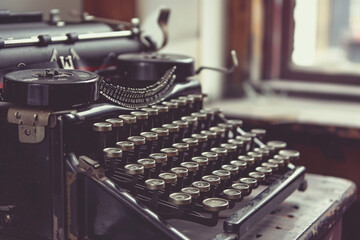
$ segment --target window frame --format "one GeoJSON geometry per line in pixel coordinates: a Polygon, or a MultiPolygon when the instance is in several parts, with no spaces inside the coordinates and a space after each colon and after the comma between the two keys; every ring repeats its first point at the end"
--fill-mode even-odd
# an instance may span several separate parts
{"type": "Polygon", "coordinates": [[[276,79],[292,81],[298,81],[323,83],[360,85],[360,75],[348,73],[331,73],[315,69],[307,69],[300,67],[296,67],[292,62],[291,57],[293,50],[295,21],[294,18],[294,11],[296,0],[263,0],[264,8],[264,39],[263,44],[262,79],[267,80],[276,79]]]}

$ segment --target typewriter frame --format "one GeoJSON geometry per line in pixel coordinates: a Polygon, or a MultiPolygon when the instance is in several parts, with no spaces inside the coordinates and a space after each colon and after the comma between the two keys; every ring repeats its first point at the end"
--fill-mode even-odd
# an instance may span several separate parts
{"type": "MultiPolygon", "coordinates": [[[[90,122],[107,117],[113,117],[132,110],[109,104],[93,104],[62,111],[47,109],[40,111],[25,107],[19,107],[8,103],[0,102],[0,132],[5,138],[0,137],[0,144],[4,145],[3,159],[0,163],[0,187],[6,194],[5,203],[8,197],[14,201],[0,207],[0,236],[14,235],[18,239],[51,239],[55,240],[76,239],[99,239],[98,231],[109,240],[127,236],[128,231],[122,231],[116,232],[104,230],[101,224],[111,224],[122,216],[100,215],[100,222],[91,222],[96,212],[103,211],[99,206],[108,205],[114,206],[107,211],[126,212],[126,207],[133,210],[134,224],[141,222],[149,227],[146,232],[132,231],[138,238],[169,239],[188,239],[183,234],[160,218],[107,178],[103,176],[101,168],[96,165],[82,162],[70,151],[66,147],[66,134],[70,126],[86,122],[90,122]],[[38,114],[40,121],[27,120],[21,123],[17,117],[18,112],[31,117],[38,114]],[[98,199],[103,200],[101,205],[95,205],[98,199]],[[24,131],[30,130],[29,137],[24,131]],[[94,223],[98,228],[90,227],[94,223]],[[24,139],[34,142],[31,144],[24,139]]],[[[290,166],[289,174],[281,178],[256,197],[252,201],[226,221],[224,225],[224,232],[212,237],[214,239],[237,239],[247,231],[264,216],[272,210],[291,193],[298,188],[305,188],[304,176],[305,168],[290,166]]],[[[32,42],[19,44],[18,48],[10,45],[16,45],[16,41],[0,41],[0,49],[7,57],[14,51],[20,52],[26,49],[36,49],[38,44],[49,52],[51,43],[61,44],[62,54],[68,54],[69,47],[78,42],[75,35],[68,34],[59,38],[59,42],[54,42],[46,36],[41,36],[32,42]]],[[[141,42],[137,30],[133,29],[124,38],[115,34],[112,37],[98,40],[113,43],[120,40],[124,46],[131,46],[130,51],[135,52],[146,50],[155,50],[154,45],[146,46],[141,42]]],[[[201,92],[201,87],[199,81],[192,79],[186,79],[177,83],[165,100],[182,95],[201,92]]],[[[61,56],[60,66],[65,67],[71,67],[72,60],[68,62],[61,56]]],[[[95,59],[97,64],[104,59],[95,59]]],[[[263,145],[260,141],[256,140],[257,145],[263,145]]],[[[85,45],[95,45],[85,41],[85,45]]],[[[7,69],[14,66],[1,66],[7,69]]],[[[107,55],[101,53],[102,58],[107,55]]],[[[39,62],[46,61],[42,58],[39,62]]],[[[127,214],[124,219],[129,219],[127,214]]],[[[12,59],[13,63],[18,60],[12,59]]]]}

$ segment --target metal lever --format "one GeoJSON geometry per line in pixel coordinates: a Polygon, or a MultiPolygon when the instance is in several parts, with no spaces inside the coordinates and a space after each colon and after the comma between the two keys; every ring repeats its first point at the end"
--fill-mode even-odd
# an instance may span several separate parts
{"type": "Polygon", "coordinates": [[[99,180],[103,179],[105,176],[105,171],[98,162],[86,156],[80,156],[78,160],[79,161],[79,165],[78,166],[79,170],[99,180]]]}
{"type": "Polygon", "coordinates": [[[162,32],[163,36],[163,41],[161,45],[157,50],[158,51],[165,47],[168,41],[168,22],[170,14],[170,9],[168,8],[162,8],[160,11],[158,19],[158,24],[162,32]]]}
{"type": "Polygon", "coordinates": [[[232,73],[234,70],[238,65],[238,61],[237,54],[235,50],[232,50],[231,53],[232,64],[229,68],[221,67],[211,67],[203,66],[199,67],[196,71],[196,74],[198,74],[203,70],[205,69],[210,70],[216,71],[228,74],[232,73]]]}

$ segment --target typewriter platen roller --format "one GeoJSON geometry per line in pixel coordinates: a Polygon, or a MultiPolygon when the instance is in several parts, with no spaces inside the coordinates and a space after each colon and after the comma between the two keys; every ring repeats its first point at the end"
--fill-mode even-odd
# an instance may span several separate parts
{"type": "Polygon", "coordinates": [[[286,142],[267,140],[265,129],[243,129],[241,120],[227,120],[219,109],[206,109],[203,105],[203,96],[198,80],[194,79],[195,72],[192,57],[147,53],[119,54],[114,60],[114,67],[102,69],[96,73],[79,70],[67,70],[56,68],[32,69],[7,73],[4,77],[3,96],[6,102],[1,103],[0,144],[2,157],[0,171],[0,234],[18,239],[177,239],[238,239],[297,188],[304,187],[304,167],[294,167],[293,162],[299,158],[299,152],[286,149],[286,142]]]}

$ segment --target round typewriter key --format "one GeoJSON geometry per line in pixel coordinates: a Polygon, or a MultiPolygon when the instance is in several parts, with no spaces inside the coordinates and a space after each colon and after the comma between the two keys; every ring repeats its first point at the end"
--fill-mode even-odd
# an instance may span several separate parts
{"type": "Polygon", "coordinates": [[[166,154],[168,157],[168,158],[170,157],[177,156],[178,154],[178,149],[176,148],[164,148],[160,150],[161,152],[166,154]]]}
{"type": "Polygon", "coordinates": [[[201,154],[202,156],[207,158],[209,162],[214,161],[216,161],[218,158],[218,154],[214,152],[202,152],[201,154]]]}
{"type": "Polygon", "coordinates": [[[128,137],[128,141],[129,141],[133,142],[135,146],[142,145],[143,145],[147,142],[146,141],[145,137],[141,136],[130,136],[132,137],[128,137]]]}
{"type": "Polygon", "coordinates": [[[169,108],[167,106],[163,105],[155,105],[151,106],[151,107],[158,110],[158,117],[155,119],[157,120],[155,124],[157,125],[161,125],[166,122],[166,121],[168,117],[168,116],[165,115],[169,112],[169,108]]]}
{"type": "Polygon", "coordinates": [[[250,172],[249,175],[249,177],[256,179],[258,182],[263,182],[265,179],[265,174],[260,172],[250,172]]]}
{"type": "Polygon", "coordinates": [[[242,183],[234,183],[233,185],[232,183],[232,188],[236,189],[240,191],[241,191],[242,195],[245,196],[249,195],[251,191],[250,186],[248,184],[242,183]]]}
{"type": "Polygon", "coordinates": [[[143,165],[145,169],[154,168],[156,165],[156,163],[154,159],[148,158],[143,158],[145,159],[140,159],[136,162],[139,164],[143,165]]]}
{"type": "Polygon", "coordinates": [[[202,180],[207,182],[211,185],[219,185],[221,181],[220,177],[215,175],[206,175],[202,177],[202,180]]]}
{"type": "Polygon", "coordinates": [[[229,171],[231,175],[236,175],[238,173],[239,169],[236,165],[222,165],[221,169],[222,167],[222,171],[223,170],[229,171]]]}
{"type": "Polygon", "coordinates": [[[198,171],[199,167],[199,164],[195,162],[182,162],[180,165],[183,167],[187,168],[189,172],[193,172],[198,171]]]}
{"type": "Polygon", "coordinates": [[[119,118],[122,119],[125,124],[131,124],[136,123],[136,116],[130,115],[120,115],[119,118]]]}
{"type": "Polygon", "coordinates": [[[141,111],[134,111],[130,112],[130,114],[136,117],[137,121],[136,127],[135,131],[137,135],[138,134],[144,130],[145,122],[149,117],[147,112],[141,111]]]}
{"type": "Polygon", "coordinates": [[[208,211],[215,212],[216,212],[228,209],[229,203],[227,200],[219,198],[208,198],[203,201],[203,208],[208,211]]]}
{"type": "Polygon", "coordinates": [[[151,141],[149,142],[156,141],[158,138],[158,134],[154,132],[144,132],[140,133],[140,136],[144,137],[146,140],[146,142],[151,141]]]}
{"type": "Polygon", "coordinates": [[[257,152],[261,154],[262,154],[263,157],[268,157],[270,153],[269,149],[261,148],[254,148],[254,150],[252,151],[257,152]]]}
{"type": "Polygon", "coordinates": [[[147,113],[148,115],[148,120],[144,122],[144,127],[145,131],[149,131],[154,126],[156,118],[157,118],[158,114],[159,114],[157,109],[148,107],[144,107],[146,108],[141,108],[140,110],[147,113]]]}
{"type": "Polygon", "coordinates": [[[176,120],[172,122],[172,124],[177,125],[179,127],[179,131],[177,135],[176,136],[175,141],[178,142],[185,137],[185,132],[186,130],[189,126],[188,122],[181,120],[176,120]]]}
{"type": "Polygon", "coordinates": [[[191,195],[191,196],[193,199],[197,199],[200,195],[200,191],[199,188],[193,187],[184,187],[186,188],[182,188],[181,191],[181,192],[191,195]]]}
{"type": "Polygon", "coordinates": [[[221,147],[226,149],[228,154],[227,155],[227,162],[229,162],[234,157],[236,156],[234,156],[237,150],[237,146],[233,144],[227,143],[223,143],[220,145],[221,147]]]}
{"type": "Polygon", "coordinates": [[[274,148],[276,152],[277,151],[287,148],[285,147],[287,146],[286,142],[280,141],[268,141],[266,145],[271,148],[274,148]]]}
{"type": "Polygon", "coordinates": [[[198,121],[202,121],[206,120],[206,116],[207,117],[205,113],[197,112],[193,112],[195,113],[191,113],[192,118],[193,117],[196,117],[198,121]]]}
{"type": "Polygon", "coordinates": [[[188,97],[194,98],[194,109],[195,111],[199,111],[203,106],[203,97],[205,97],[201,94],[189,94],[188,97]]]}
{"type": "Polygon", "coordinates": [[[244,142],[245,145],[247,145],[251,143],[251,137],[241,136],[237,136],[236,139],[244,142]]]}
{"type": "Polygon", "coordinates": [[[229,200],[236,200],[241,199],[242,195],[241,196],[241,191],[236,189],[225,189],[222,193],[225,198],[229,200]]]}
{"type": "Polygon", "coordinates": [[[240,181],[240,183],[243,183],[248,185],[252,188],[256,188],[258,185],[258,183],[256,179],[254,178],[241,178],[240,181]]]}
{"type": "Polygon", "coordinates": [[[104,160],[105,166],[106,168],[106,165],[110,167],[107,169],[110,175],[113,175],[115,171],[116,164],[122,163],[121,162],[122,155],[122,151],[121,149],[112,147],[113,148],[107,148],[103,149],[104,156],[104,160]]]}
{"type": "Polygon", "coordinates": [[[217,168],[218,168],[222,165],[226,158],[227,154],[227,149],[218,147],[214,147],[216,148],[211,148],[210,151],[217,153],[218,157],[218,161],[216,163],[214,167],[217,168]]]}
{"type": "Polygon", "coordinates": [[[134,142],[130,141],[119,141],[121,142],[117,142],[116,145],[119,148],[123,151],[130,151],[134,149],[134,142]]]}
{"type": "Polygon", "coordinates": [[[229,163],[232,165],[237,166],[239,170],[245,170],[247,166],[247,163],[245,161],[241,160],[233,160],[229,163]]]}
{"type": "Polygon", "coordinates": [[[177,103],[179,107],[182,106],[180,107],[186,106],[187,103],[186,100],[182,99],[171,99],[170,102],[172,102],[177,103]]]}
{"type": "Polygon", "coordinates": [[[194,138],[186,138],[182,139],[182,142],[189,144],[190,147],[198,146],[198,139],[194,138]]]}
{"type": "Polygon", "coordinates": [[[179,153],[178,158],[178,162],[180,162],[180,163],[184,161],[185,152],[189,150],[189,144],[185,143],[176,143],[172,145],[173,148],[177,148],[179,153]]]}
{"type": "Polygon", "coordinates": [[[227,143],[223,143],[219,146],[226,149],[228,153],[236,152],[237,148],[237,146],[233,144],[227,143]]]}
{"type": "Polygon", "coordinates": [[[197,157],[193,157],[191,160],[199,164],[200,167],[208,165],[209,160],[207,159],[209,158],[198,156],[197,157]]]}
{"type": "Polygon", "coordinates": [[[145,108],[141,108],[140,110],[144,112],[148,113],[148,116],[154,116],[158,115],[158,110],[155,108],[151,108],[147,107],[145,108]]]}
{"type": "Polygon", "coordinates": [[[152,128],[151,131],[157,133],[159,137],[168,136],[169,134],[169,130],[165,128],[152,128]]]}
{"type": "Polygon", "coordinates": [[[194,98],[195,101],[202,101],[203,97],[203,95],[201,94],[190,94],[186,96],[189,97],[194,98]]]}
{"type": "Polygon", "coordinates": [[[174,173],[161,173],[160,175],[159,173],[159,178],[164,180],[166,184],[170,183],[174,183],[177,182],[177,175],[174,173]]]}
{"type": "Polygon", "coordinates": [[[128,164],[124,166],[125,173],[132,175],[136,175],[143,174],[144,172],[144,166],[140,164],[128,164]]]}
{"type": "Polygon", "coordinates": [[[180,119],[187,122],[188,122],[189,125],[192,125],[197,124],[195,123],[199,120],[195,117],[191,116],[184,116],[180,119]]]}
{"type": "Polygon", "coordinates": [[[167,162],[167,154],[163,153],[153,153],[149,155],[149,157],[154,159],[156,163],[163,163],[167,162]]]}
{"type": "Polygon", "coordinates": [[[265,167],[257,167],[254,169],[258,172],[265,174],[265,177],[272,175],[272,169],[265,167]]]}
{"type": "Polygon", "coordinates": [[[184,167],[173,167],[175,168],[171,168],[171,172],[176,174],[178,178],[182,178],[186,176],[188,176],[188,169],[184,167]]]}
{"type": "Polygon", "coordinates": [[[231,175],[230,171],[224,170],[214,170],[212,173],[212,174],[217,176],[222,180],[226,180],[230,179],[230,175],[231,175]]]}
{"type": "Polygon", "coordinates": [[[167,165],[166,163],[165,169],[166,171],[171,169],[173,167],[173,163],[174,161],[173,157],[178,156],[179,153],[177,148],[163,148],[159,151],[166,154],[168,158],[167,165]]]}
{"type": "Polygon", "coordinates": [[[151,131],[156,133],[157,135],[158,133],[158,141],[154,142],[154,149],[158,150],[157,151],[164,147],[165,139],[166,136],[169,136],[169,130],[165,128],[152,128],[151,131]]]}
{"type": "Polygon", "coordinates": [[[152,108],[157,109],[159,113],[165,113],[169,111],[169,108],[167,106],[163,105],[155,105],[151,106],[152,108]]]}
{"type": "Polygon", "coordinates": [[[258,152],[248,152],[247,155],[253,157],[256,163],[257,162],[258,162],[262,160],[262,154],[258,152]]]}
{"type": "Polygon", "coordinates": [[[176,143],[172,145],[172,147],[177,148],[179,152],[183,152],[189,150],[189,144],[185,143],[176,143]]]}
{"type": "Polygon", "coordinates": [[[170,101],[171,102],[167,101],[163,101],[165,102],[160,103],[168,107],[170,111],[171,108],[172,109],[177,109],[178,108],[178,104],[176,102],[170,101]]]}
{"type": "Polygon", "coordinates": [[[156,176],[157,178],[158,174],[160,174],[162,169],[162,165],[166,162],[167,162],[167,155],[164,153],[153,153],[148,156],[153,159],[154,159],[156,163],[156,167],[154,173],[153,171],[152,176],[156,176]]]}
{"type": "Polygon", "coordinates": [[[186,100],[186,101],[189,105],[190,102],[191,104],[194,103],[195,99],[193,97],[185,96],[181,96],[177,99],[181,99],[186,100]]]}
{"type": "Polygon", "coordinates": [[[145,181],[145,186],[147,190],[160,190],[165,188],[165,181],[161,179],[149,179],[145,181]]]}
{"type": "Polygon", "coordinates": [[[278,168],[285,166],[285,164],[284,160],[280,159],[269,159],[268,162],[271,163],[276,164],[280,167],[278,168]]]}
{"type": "Polygon", "coordinates": [[[177,125],[180,129],[187,128],[189,125],[187,121],[181,120],[176,120],[172,122],[172,124],[177,125]]]}
{"type": "Polygon", "coordinates": [[[290,162],[290,157],[282,155],[274,155],[273,159],[278,160],[283,160],[285,164],[291,163],[290,162]]]}
{"type": "Polygon", "coordinates": [[[192,183],[192,186],[199,189],[200,192],[206,192],[210,191],[210,183],[205,181],[196,181],[192,183]]]}
{"type": "Polygon", "coordinates": [[[99,123],[94,123],[93,126],[93,130],[97,132],[108,132],[112,131],[112,124],[107,122],[97,122],[99,123]]]}
{"type": "Polygon", "coordinates": [[[202,129],[201,134],[206,135],[208,139],[216,139],[216,133],[212,131],[208,130],[203,130],[202,129]]]}
{"type": "Polygon", "coordinates": [[[225,129],[224,128],[213,126],[215,127],[210,127],[210,129],[209,130],[214,132],[218,135],[223,135],[221,134],[225,133],[225,129]]]}
{"type": "Polygon", "coordinates": [[[219,157],[220,156],[226,156],[227,154],[227,150],[226,148],[216,147],[215,148],[211,148],[211,151],[217,153],[219,157]]]}
{"type": "Polygon", "coordinates": [[[144,167],[144,178],[146,179],[150,178],[150,170],[155,167],[156,167],[156,163],[154,159],[148,158],[142,158],[144,159],[140,159],[136,162],[139,164],[143,165],[144,167]]]}
{"type": "Polygon", "coordinates": [[[219,146],[221,142],[222,138],[225,134],[225,130],[224,128],[213,126],[215,127],[210,127],[209,130],[215,132],[217,135],[217,137],[214,145],[217,146],[219,146]]]}
{"type": "Polygon", "coordinates": [[[175,139],[175,138],[177,135],[176,133],[180,132],[179,131],[179,126],[174,124],[163,124],[162,127],[168,129],[169,131],[169,136],[165,141],[165,146],[170,146],[174,143],[175,139]]]}
{"type": "Polygon", "coordinates": [[[261,164],[261,166],[266,167],[272,169],[273,172],[278,170],[279,166],[278,165],[274,163],[265,162],[261,164]]]}
{"type": "Polygon", "coordinates": [[[121,131],[120,131],[123,125],[123,120],[118,118],[108,118],[110,119],[106,119],[105,122],[110,123],[112,125],[112,129],[115,131],[112,134],[111,139],[111,143],[110,143],[112,146],[115,145],[116,142],[120,140],[121,131]]]}
{"type": "Polygon", "coordinates": [[[148,115],[149,116],[147,112],[143,111],[133,111],[131,112],[130,113],[130,114],[135,116],[137,120],[143,120],[148,119],[148,115]]]}
{"type": "Polygon", "coordinates": [[[105,122],[110,123],[114,129],[115,128],[122,127],[124,122],[123,121],[122,119],[116,118],[108,118],[110,119],[106,119],[105,122]]]}
{"type": "Polygon", "coordinates": [[[207,137],[205,134],[192,134],[191,137],[197,139],[199,143],[206,142],[208,138],[207,137]]]}
{"type": "Polygon", "coordinates": [[[170,133],[177,132],[179,131],[179,126],[174,124],[163,124],[162,127],[168,129],[170,133]]]}
{"type": "Polygon", "coordinates": [[[173,193],[169,195],[169,201],[174,204],[180,206],[184,205],[188,205],[191,204],[191,195],[186,193],[180,192],[178,193],[173,193]]]}
{"type": "Polygon", "coordinates": [[[238,156],[238,159],[242,161],[245,161],[247,165],[251,166],[252,165],[256,162],[255,161],[254,157],[250,156],[241,155],[243,156],[238,156]]]}
{"type": "Polygon", "coordinates": [[[295,150],[291,150],[285,149],[287,150],[280,150],[279,153],[280,156],[288,157],[290,160],[291,161],[298,160],[300,157],[300,152],[295,150]]]}
{"type": "Polygon", "coordinates": [[[235,145],[239,148],[243,147],[244,143],[243,141],[236,139],[230,139],[229,138],[228,143],[235,145]]]}
{"type": "Polygon", "coordinates": [[[111,158],[121,158],[122,156],[122,150],[120,148],[116,148],[112,147],[111,148],[107,148],[103,149],[104,157],[111,158]]]}

